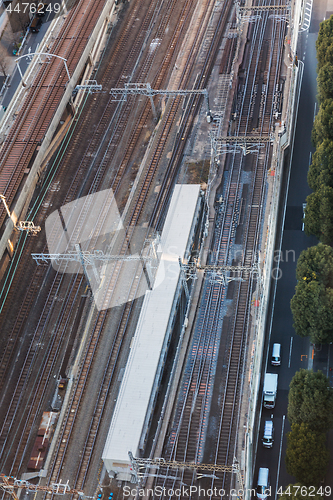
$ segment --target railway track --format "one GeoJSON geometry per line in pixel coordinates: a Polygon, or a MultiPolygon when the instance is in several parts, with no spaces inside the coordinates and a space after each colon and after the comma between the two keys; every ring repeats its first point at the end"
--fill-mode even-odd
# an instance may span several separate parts
{"type": "MultiPolygon", "coordinates": [[[[117,108],[115,103],[108,104],[105,112],[89,145],[85,150],[85,155],[77,175],[67,193],[66,204],[77,196],[85,194],[89,183],[97,191],[102,184],[107,167],[113,159],[112,141],[121,137],[127,125],[125,115],[133,104],[130,100],[123,108],[124,114],[116,112],[110,131],[108,129],[108,119],[117,108]],[[91,153],[95,152],[102,138],[109,133],[110,150],[103,146],[100,150],[100,155],[103,159],[101,169],[97,164],[97,160],[92,164],[87,159],[91,153]],[[85,178],[85,172],[90,169],[94,179],[92,183],[85,178]]],[[[76,476],[76,485],[81,488],[85,483],[98,431],[115,367],[122,345],[124,333],[132,306],[127,304],[124,308],[118,332],[115,336],[109,359],[106,364],[100,391],[96,400],[93,416],[76,476]]],[[[192,436],[196,426],[200,427],[199,449],[196,451],[189,447],[189,453],[200,457],[203,452],[203,440],[205,433],[210,397],[216,350],[206,342],[196,350],[202,361],[193,369],[196,376],[195,390],[197,395],[193,404],[200,400],[201,407],[194,408],[195,418],[193,417],[191,433],[187,437],[192,436]],[[211,361],[204,362],[204,357],[211,361]]],[[[52,475],[52,480],[58,480],[65,460],[65,454],[73,428],[74,418],[79,412],[93,358],[103,331],[103,326],[107,319],[107,315],[104,311],[96,317],[96,324],[86,351],[86,363],[82,365],[76,388],[73,392],[73,404],[70,408],[63,431],[58,457],[52,475]]],[[[176,99],[169,107],[161,142],[155,151],[141,191],[132,208],[132,218],[129,227],[134,228],[140,215],[149,191],[149,187],[154,179],[154,171],[162,154],[168,137],[167,128],[170,130],[176,115],[178,102],[176,99]]],[[[126,150],[113,186],[114,193],[119,189],[128,164],[131,160],[140,136],[139,132],[145,128],[150,112],[149,105],[146,105],[139,117],[130,141],[130,147],[126,150]]],[[[170,69],[170,65],[174,58],[174,53],[171,49],[178,47],[182,32],[192,11],[184,7],[177,35],[175,34],[160,71],[156,80],[152,80],[154,86],[162,85],[170,69]]],[[[209,69],[213,63],[213,57],[219,40],[220,32],[216,33],[210,31],[206,48],[206,60],[196,85],[204,86],[209,74],[209,69]]],[[[165,207],[168,200],[168,192],[176,175],[177,169],[170,166],[163,180],[163,186],[157,199],[161,207],[165,207]]],[[[193,117],[193,102],[197,111],[198,100],[189,100],[185,115],[189,118],[193,117]]],[[[182,121],[181,138],[190,132],[191,119],[182,121]]],[[[148,75],[151,70],[153,57],[147,57],[142,75],[148,75]]],[[[156,208],[151,219],[157,226],[164,212],[156,208]]],[[[190,62],[195,55],[193,51],[182,79],[185,86],[190,74],[190,62]]],[[[212,300],[216,302],[222,299],[220,287],[212,289],[212,300]]],[[[173,160],[179,159],[183,148],[179,146],[173,154],[173,160]]],[[[168,2],[167,11],[170,19],[175,2],[168,2]]],[[[126,36],[124,35],[121,39],[117,54],[121,53],[126,36]]],[[[82,123],[88,124],[90,117],[88,113],[82,118],[82,123]]],[[[167,14],[160,26],[161,32],[165,29],[167,14]]],[[[131,285],[131,292],[135,297],[136,282],[131,285]]],[[[150,12],[153,20],[153,3],[150,4],[150,12]]],[[[136,48],[130,58],[138,57],[136,48]]],[[[145,26],[151,26],[151,20],[146,19],[145,26]]],[[[131,236],[128,233],[124,252],[131,236]]],[[[208,320],[214,322],[216,327],[216,316],[208,320]]],[[[76,138],[77,143],[83,139],[81,135],[76,138]]],[[[113,81],[106,78],[106,86],[113,81]]],[[[32,299],[27,296],[26,305],[32,299]]],[[[75,148],[71,158],[72,162],[75,155],[75,148]]],[[[124,80],[119,79],[117,83],[121,84],[124,80]]],[[[130,68],[129,59],[126,68],[130,68]]],[[[197,44],[199,46],[201,39],[199,38],[197,44]]],[[[109,288],[114,289],[115,283],[109,288]]]]}
{"type": "MultiPolygon", "coordinates": [[[[23,458],[28,451],[28,440],[31,430],[36,424],[43,409],[44,402],[40,397],[52,380],[57,358],[62,345],[66,340],[66,333],[68,330],[68,322],[70,315],[68,311],[72,312],[75,304],[78,297],[79,289],[82,283],[82,276],[72,278],[69,284],[67,297],[65,301],[63,310],[55,326],[55,330],[60,332],[57,336],[53,336],[52,340],[48,347],[48,351],[38,372],[37,381],[34,392],[31,399],[26,404],[28,410],[24,415],[24,424],[20,433],[16,428],[15,439],[18,433],[19,441],[12,462],[11,471],[18,471],[22,466],[23,462],[23,458]],[[68,314],[63,314],[65,310],[68,314]]],[[[32,371],[34,365],[36,353],[30,353],[30,356],[26,358],[26,365],[20,375],[20,381],[13,396],[11,408],[12,416],[14,416],[17,405],[25,391],[28,391],[29,371],[32,371]],[[30,365],[28,367],[28,361],[30,361],[30,365]]],[[[62,284],[58,276],[54,279],[58,281],[58,291],[62,284]]],[[[7,421],[9,421],[8,415],[6,415],[7,421]]],[[[56,289],[53,286],[52,292],[56,289]]],[[[6,445],[5,441],[4,450],[6,445]]]]}
{"type": "MultiPolygon", "coordinates": [[[[232,353],[229,359],[233,362],[234,370],[230,379],[231,388],[229,390],[229,375],[226,396],[233,397],[232,411],[223,409],[221,424],[221,436],[218,441],[218,452],[215,457],[218,463],[223,463],[229,457],[229,464],[235,452],[236,435],[239,418],[239,407],[241,383],[240,376],[244,367],[243,355],[246,338],[248,315],[248,310],[253,290],[253,284],[250,279],[248,282],[241,282],[239,286],[237,312],[233,329],[233,338],[232,353]]],[[[267,147],[265,152],[257,155],[252,190],[252,194],[248,219],[244,237],[246,243],[243,264],[250,267],[254,264],[259,242],[259,228],[262,216],[261,209],[264,192],[265,175],[271,159],[271,148],[267,147]]],[[[270,132],[272,125],[272,94],[280,71],[281,53],[281,42],[284,36],[284,28],[278,23],[273,23],[273,35],[274,45],[268,62],[267,90],[260,133],[270,132]]],[[[218,481],[214,480],[214,486],[219,486],[218,481]]],[[[260,283],[256,283],[257,288],[260,283]]]]}
{"type": "MultiPolygon", "coordinates": [[[[84,483],[92,452],[92,445],[95,441],[101,416],[102,416],[105,401],[105,397],[108,392],[108,388],[111,381],[116,361],[119,354],[124,333],[133,304],[126,306],[111,352],[111,358],[107,365],[99,397],[96,402],[96,414],[91,423],[91,432],[89,432],[81,465],[78,469],[77,478],[78,483],[84,483]]],[[[145,199],[149,192],[149,188],[154,177],[153,171],[158,167],[158,159],[160,158],[168,138],[167,130],[171,129],[173,121],[176,115],[178,103],[176,99],[169,107],[166,115],[164,130],[161,135],[163,140],[159,143],[155,152],[151,160],[144,184],[145,195],[143,195],[143,189],[138,197],[140,209],[137,207],[138,201],[133,204],[134,208],[132,213],[134,218],[138,219],[143,208],[145,199]]],[[[71,413],[75,415],[79,409],[82,396],[84,396],[84,387],[88,376],[91,359],[91,353],[95,352],[95,348],[103,331],[103,325],[106,318],[106,313],[102,312],[96,319],[96,326],[93,330],[90,344],[87,352],[86,365],[82,365],[82,375],[80,378],[80,384],[77,385],[77,391],[71,413]]],[[[182,29],[186,29],[186,24],[192,12],[193,2],[185,2],[184,10],[182,11],[179,24],[176,33],[178,35],[173,37],[170,43],[170,49],[162,64],[162,67],[163,71],[159,71],[159,80],[163,85],[163,80],[160,76],[164,73],[166,78],[173,58],[173,52],[179,45],[179,41],[182,35],[182,29]]],[[[80,171],[69,187],[67,197],[65,197],[66,202],[71,201],[76,196],[84,194],[84,190],[81,184],[83,167],[80,171]]],[[[98,190],[103,178],[103,172],[97,168],[92,172],[93,180],[91,184],[92,190],[98,190]]],[[[68,415],[68,424],[64,428],[64,439],[68,440],[68,436],[70,436],[73,421],[71,420],[73,415],[68,415]]],[[[190,76],[191,60],[196,54],[191,52],[186,68],[186,72],[183,77],[184,85],[190,76]]],[[[29,292],[23,304],[26,312],[31,301],[32,293],[29,292]]],[[[60,465],[63,461],[59,455],[56,468],[58,472],[54,472],[53,477],[58,477],[60,465]]],[[[176,165],[170,165],[167,174],[172,172],[172,178],[175,178],[176,165]]],[[[39,273],[35,276],[38,284],[45,277],[43,273],[39,273]]],[[[172,12],[171,6],[176,6],[177,2],[169,2],[168,4],[170,19],[172,12]]],[[[44,209],[42,217],[36,214],[36,220],[43,219],[48,211],[44,209]]],[[[91,147],[92,149],[98,144],[97,135],[91,147]]],[[[45,208],[53,202],[47,200],[53,198],[47,198],[45,202],[45,208]]],[[[15,470],[17,463],[14,463],[11,473],[18,474],[15,470]]],[[[133,283],[131,289],[135,295],[135,291],[136,283],[133,283]]],[[[66,316],[64,310],[60,309],[58,314],[66,316]]],[[[26,448],[27,438],[20,444],[26,448]]],[[[86,124],[89,120],[89,114],[83,120],[86,124]]],[[[163,197],[166,203],[168,196],[166,191],[163,197]]],[[[84,185],[88,185],[88,181],[84,179],[84,185]]],[[[145,65],[146,71],[151,63],[145,65]]],[[[50,311],[54,305],[48,305],[50,311]]],[[[155,220],[158,221],[160,217],[155,216],[155,220]]],[[[132,221],[131,227],[136,227],[132,221]]],[[[67,450],[60,449],[60,453],[67,450]]],[[[171,186],[169,182],[168,189],[170,190],[171,186]]],[[[60,168],[60,172],[64,170],[64,168],[60,168]]],[[[165,27],[165,18],[163,21],[165,27]]],[[[54,183],[59,182],[55,180],[54,183]]]]}
{"type": "MultiPolygon", "coordinates": [[[[35,272],[37,281],[32,288],[27,291],[27,297],[23,301],[21,314],[18,315],[16,328],[18,329],[24,320],[27,312],[31,303],[31,298],[33,294],[32,290],[36,289],[44,275],[43,268],[35,268],[35,272]]],[[[78,187],[83,177],[79,177],[76,183],[73,182],[67,195],[65,202],[69,202],[79,195],[78,187]]],[[[6,357],[1,364],[3,376],[3,381],[6,372],[6,368],[10,359],[11,344],[8,344],[6,350],[6,357]]],[[[98,190],[103,173],[103,169],[99,169],[97,176],[93,180],[93,182],[90,187],[90,191],[98,190]]],[[[116,190],[121,180],[121,176],[119,174],[112,186],[116,190]]],[[[44,209],[39,215],[39,220],[43,221],[47,212],[44,209]]],[[[91,146],[92,150],[97,147],[98,142],[94,141],[91,146]]],[[[10,300],[13,296],[12,294],[8,297],[7,304],[10,304],[10,300]]],[[[134,58],[137,56],[139,49],[138,45],[134,58]]],[[[147,27],[147,23],[144,23],[143,28],[147,27]]],[[[84,173],[84,171],[82,163],[80,166],[84,173]]],[[[136,16],[138,12],[134,12],[134,16],[136,16]]],[[[46,202],[46,206],[51,202],[46,202]]],[[[48,249],[44,248],[44,253],[48,249]]],[[[18,272],[16,276],[20,276],[18,272]]],[[[30,248],[28,253],[30,253],[30,248]]]]}
{"type": "MultiPolygon", "coordinates": [[[[135,205],[131,220],[128,225],[128,228],[135,227],[135,223],[133,223],[133,219],[135,221],[139,215],[139,211],[140,211],[143,204],[141,201],[144,197],[143,190],[141,190],[141,194],[138,198],[139,202],[136,202],[135,205]]],[[[161,137],[159,145],[155,151],[154,157],[151,161],[150,165],[155,168],[155,166],[162,152],[162,148],[161,141],[163,144],[163,135],[168,136],[163,130],[161,137]]],[[[153,174],[150,168],[149,171],[144,180],[144,186],[147,186],[148,190],[153,174]]],[[[170,126],[173,121],[169,118],[165,120],[164,130],[166,130],[168,126],[170,126]]],[[[173,113],[173,108],[177,106],[177,101],[170,106],[171,107],[169,114],[172,115],[173,113]]],[[[51,477],[51,481],[55,481],[59,477],[53,472],[51,477]]],[[[59,442],[68,441],[68,437],[65,433],[64,438],[59,438],[59,442]]],[[[60,470],[60,467],[63,467],[63,461],[59,461],[57,465],[57,469],[60,470]]],[[[89,459],[89,451],[91,448],[91,446],[87,446],[88,452],[88,461],[89,459]]],[[[71,413],[75,413],[75,410],[71,413]]],[[[96,425],[93,426],[96,428],[96,425]]],[[[102,405],[99,406],[102,407],[102,405]]]]}
{"type": "MultiPolygon", "coordinates": [[[[254,290],[260,284],[248,275],[243,282],[234,285],[233,300],[234,315],[222,326],[226,311],[226,290],[221,284],[209,283],[211,277],[207,273],[193,339],[184,371],[172,422],[163,454],[164,458],[185,461],[207,462],[230,465],[236,452],[242,383],[251,297],[254,290]],[[202,362],[201,355],[207,342],[212,342],[214,332],[215,336],[214,347],[202,362]],[[198,386],[202,387],[201,398],[195,393],[198,386]],[[218,405],[211,404],[213,399],[218,399],[218,405]]],[[[254,264],[259,242],[259,227],[261,222],[265,175],[270,161],[271,145],[254,155],[254,160],[230,154],[228,160],[229,165],[222,192],[225,209],[218,211],[211,255],[217,256],[217,260],[209,263],[220,265],[231,264],[235,239],[235,222],[244,184],[244,171],[251,171],[251,190],[247,204],[249,208],[244,226],[242,258],[238,264],[249,267],[254,264]]],[[[268,134],[272,128],[273,92],[279,76],[283,40],[285,29],[284,23],[269,19],[267,15],[263,15],[254,25],[250,61],[245,63],[249,68],[239,111],[237,135],[246,135],[255,132],[249,129],[254,114],[251,104],[258,96],[258,81],[262,76],[262,69],[267,75],[267,83],[263,92],[260,91],[260,110],[257,134],[268,134]],[[262,57],[262,47],[270,35],[272,41],[266,57],[262,57]]],[[[164,470],[165,479],[156,480],[156,484],[172,489],[180,484],[191,485],[196,484],[196,474],[188,472],[164,470]]],[[[218,474],[200,481],[200,487],[223,489],[228,490],[232,485],[230,476],[218,474]]]]}
{"type": "MultiPolygon", "coordinates": [[[[42,66],[30,90],[16,119],[15,124],[10,131],[2,146],[2,157],[0,165],[0,192],[6,196],[9,207],[12,202],[37,147],[41,143],[56,109],[64,92],[68,74],[64,71],[63,62],[56,58],[52,58],[48,64],[42,66]]],[[[81,0],[69,12],[67,21],[52,48],[52,52],[66,59],[69,72],[73,72],[94,26],[104,5],[104,1],[81,0]],[[94,8],[90,8],[93,3],[94,8]]],[[[2,225],[7,214],[4,207],[0,207],[0,224],[2,225]]]]}
{"type": "MultiPolygon", "coordinates": [[[[35,288],[36,290],[37,283],[40,284],[41,279],[45,278],[44,273],[38,272],[40,270],[36,271],[37,278],[37,282],[34,287],[30,288],[24,300],[21,312],[16,323],[21,326],[24,320],[24,316],[29,309],[35,288]]],[[[11,408],[7,415],[7,418],[4,424],[2,438],[6,443],[8,436],[5,435],[13,423],[13,414],[18,411],[18,403],[20,398],[14,395],[11,402],[11,408]]],[[[3,375],[6,371],[10,358],[13,354],[13,348],[15,343],[7,344],[6,357],[2,361],[2,367],[3,375]]],[[[17,387],[17,393],[19,393],[19,389],[28,382],[26,378],[27,374],[24,370],[21,374],[22,375],[17,387]]],[[[56,287],[51,288],[52,292],[51,299],[44,307],[49,313],[52,305],[52,300],[54,297],[56,287]]],[[[72,185],[70,200],[77,194],[72,185]]],[[[28,366],[30,365],[28,356],[24,363],[28,366]]],[[[62,281],[62,277],[60,274],[57,279],[62,281]]],[[[41,324],[46,318],[41,317],[41,324]]],[[[96,186],[98,189],[98,181],[95,180],[96,186]]],[[[42,218],[45,217],[45,213],[41,213],[42,218]]],[[[47,251],[46,247],[43,251],[47,251]]],[[[18,330],[18,325],[15,326],[18,330]]],[[[69,314],[70,310],[66,313],[69,314]]]]}
{"type": "MultiPolygon", "coordinates": [[[[133,233],[141,214],[157,168],[172,126],[174,121],[178,106],[178,101],[177,97],[171,104],[167,113],[163,121],[163,128],[160,134],[159,141],[149,162],[149,167],[142,181],[142,185],[139,189],[139,194],[136,198],[130,217],[127,223],[127,232],[125,240],[125,245],[120,253],[126,252],[133,233]]],[[[88,444],[85,448],[85,456],[82,460],[82,464],[86,465],[80,468],[82,473],[77,475],[77,486],[81,488],[84,484],[80,484],[86,477],[85,468],[90,462],[92,446],[88,444]]],[[[120,328],[117,333],[116,341],[114,349],[115,353],[114,357],[117,359],[124,332],[124,328],[120,328]]],[[[63,460],[60,460],[53,469],[50,481],[53,482],[59,479],[59,475],[63,466],[63,460]]],[[[97,433],[100,419],[97,419],[99,415],[95,415],[97,422],[91,425],[96,430],[88,436],[90,441],[93,442],[97,433]]],[[[139,281],[135,279],[132,285],[131,294],[129,299],[134,298],[133,289],[135,293],[139,281]]],[[[68,436],[62,433],[63,437],[59,437],[58,443],[68,441],[68,436]]],[[[121,324],[125,327],[128,320],[128,315],[123,315],[121,324]]],[[[99,413],[101,416],[104,406],[104,401],[99,402],[99,413]]],[[[133,305],[128,304],[124,307],[129,313],[133,305]]],[[[115,285],[113,281],[107,289],[113,290],[115,285]]],[[[64,456],[64,450],[59,450],[59,456],[64,456]]],[[[109,386],[109,381],[106,377],[104,385],[109,386]]],[[[102,385],[102,394],[106,393],[102,385]]],[[[70,409],[71,413],[75,414],[75,407],[73,413],[70,409]]]]}

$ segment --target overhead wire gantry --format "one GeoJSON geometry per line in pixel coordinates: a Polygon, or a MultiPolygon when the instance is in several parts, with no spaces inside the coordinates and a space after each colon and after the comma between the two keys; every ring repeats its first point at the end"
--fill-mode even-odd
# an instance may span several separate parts
{"type": "Polygon", "coordinates": [[[185,291],[187,295],[187,286],[186,282],[190,279],[197,279],[197,271],[199,270],[211,273],[210,280],[211,283],[216,283],[225,286],[232,281],[244,281],[242,275],[243,273],[248,276],[255,274],[261,279],[261,270],[258,262],[255,262],[252,266],[230,265],[199,265],[195,262],[183,263],[179,258],[179,263],[181,270],[181,277],[184,283],[185,291]]]}
{"type": "Polygon", "coordinates": [[[88,281],[91,281],[86,267],[90,265],[98,284],[101,278],[96,264],[107,264],[113,262],[121,262],[140,261],[150,286],[152,285],[159,261],[159,249],[160,239],[158,235],[154,238],[145,238],[144,245],[142,252],[138,253],[125,255],[105,253],[101,250],[95,249],[91,251],[82,250],[80,244],[76,243],[73,250],[68,251],[65,253],[32,253],[31,255],[37,265],[50,262],[58,266],[64,264],[64,268],[71,262],[76,262],[82,265],[83,271],[88,281]]]}
{"type": "Polygon", "coordinates": [[[33,492],[42,491],[49,493],[61,495],[70,494],[76,494],[80,497],[85,497],[83,491],[78,490],[70,488],[68,481],[65,483],[60,482],[58,483],[53,483],[47,486],[36,485],[29,482],[25,480],[20,480],[15,478],[11,476],[7,476],[1,472],[0,477],[0,489],[6,493],[10,494],[14,500],[19,500],[18,496],[15,491],[15,489],[26,489],[33,492]]]}
{"type": "Polygon", "coordinates": [[[208,89],[199,89],[187,90],[179,89],[175,90],[161,89],[152,89],[150,83],[125,83],[124,88],[111,88],[109,93],[113,96],[115,101],[127,101],[127,95],[141,95],[149,97],[151,104],[154,118],[157,119],[157,115],[153,97],[157,95],[169,97],[185,96],[194,95],[202,95],[204,96],[207,109],[207,120],[209,123],[212,119],[212,115],[209,106],[208,89]]]}
{"type": "Polygon", "coordinates": [[[287,22],[289,22],[291,18],[291,3],[286,4],[266,5],[258,5],[244,6],[240,6],[239,1],[236,1],[236,13],[237,23],[239,27],[245,22],[251,22],[255,20],[259,15],[260,17],[260,12],[267,12],[272,13],[271,16],[287,22]]]}
{"type": "MultiPolygon", "coordinates": [[[[185,462],[166,460],[163,458],[155,458],[151,459],[145,458],[136,458],[129,450],[129,456],[138,484],[141,485],[144,478],[150,475],[149,470],[150,468],[157,469],[163,468],[174,469],[188,469],[198,471],[227,472],[235,473],[241,490],[243,490],[243,480],[238,460],[234,457],[233,464],[231,465],[206,464],[191,462],[185,462]]],[[[201,477],[205,477],[205,475],[197,472],[197,480],[201,477]]]]}
{"type": "Polygon", "coordinates": [[[251,153],[258,153],[260,149],[266,145],[266,144],[273,143],[274,137],[272,134],[268,135],[263,135],[235,136],[216,137],[212,133],[211,138],[211,143],[213,152],[216,158],[219,154],[228,153],[233,153],[242,152],[244,156],[251,153]]]}

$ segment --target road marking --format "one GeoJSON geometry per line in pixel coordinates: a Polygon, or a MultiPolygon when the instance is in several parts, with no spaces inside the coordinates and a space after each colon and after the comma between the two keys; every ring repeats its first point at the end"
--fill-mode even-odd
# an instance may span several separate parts
{"type": "Polygon", "coordinates": [[[275,500],[276,500],[279,481],[279,476],[281,459],[282,449],[283,436],[284,432],[285,419],[285,415],[283,415],[282,429],[281,432],[280,446],[279,455],[277,472],[276,485],[275,496],[275,500]]]}
{"type": "Polygon", "coordinates": [[[291,337],[290,342],[289,358],[288,364],[288,368],[290,368],[291,362],[292,345],[293,343],[293,337],[291,337]]]}
{"type": "Polygon", "coordinates": [[[309,157],[309,166],[311,163],[312,157],[312,153],[310,150],[309,157]]]}
{"type": "MultiPolygon", "coordinates": [[[[306,360],[308,356],[306,355],[301,355],[301,361],[303,361],[303,357],[305,357],[306,360]]],[[[312,358],[313,360],[313,357],[312,358]]]]}
{"type": "Polygon", "coordinates": [[[330,364],[330,345],[329,343],[328,350],[328,356],[327,371],[327,377],[329,376],[330,364]]]}
{"type": "Polygon", "coordinates": [[[315,101],[314,107],[313,122],[314,122],[316,114],[316,107],[317,103],[315,101]]]}

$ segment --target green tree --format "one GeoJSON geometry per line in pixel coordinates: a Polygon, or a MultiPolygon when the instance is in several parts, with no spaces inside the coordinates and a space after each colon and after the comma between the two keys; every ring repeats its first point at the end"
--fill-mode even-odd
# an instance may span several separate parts
{"type": "Polygon", "coordinates": [[[293,325],[297,334],[302,337],[310,336],[311,342],[316,344],[323,343],[328,343],[333,341],[333,293],[332,289],[325,290],[324,285],[315,280],[308,282],[303,280],[298,282],[295,288],[295,294],[291,300],[290,304],[293,316],[294,323],[293,325]]]}
{"type": "MultiPolygon", "coordinates": [[[[333,187],[333,140],[325,139],[317,148],[312,158],[308,173],[308,183],[311,189],[316,190],[322,185],[333,187]]],[[[333,83],[333,75],[332,77],[332,85],[333,83]]]]}
{"type": "Polygon", "coordinates": [[[299,424],[303,423],[307,424],[310,430],[326,433],[333,425],[333,390],[330,388],[328,379],[321,371],[315,372],[311,370],[300,369],[294,376],[291,381],[288,397],[288,419],[291,424],[299,424]]]}
{"type": "Polygon", "coordinates": [[[320,23],[320,27],[316,43],[317,56],[318,64],[318,71],[327,63],[333,63],[333,17],[331,16],[330,18],[320,23]]]}
{"type": "Polygon", "coordinates": [[[315,192],[310,194],[306,200],[305,217],[304,221],[305,227],[305,231],[307,235],[313,234],[321,241],[326,244],[331,244],[333,240],[333,187],[321,185],[315,192]]]}
{"type": "Polygon", "coordinates": [[[329,98],[324,100],[320,106],[319,111],[315,118],[313,127],[312,132],[312,139],[316,148],[323,140],[328,139],[333,140],[333,99],[329,98]]]}
{"type": "Polygon", "coordinates": [[[301,424],[292,424],[292,430],[287,435],[287,447],[285,460],[287,472],[296,478],[296,480],[308,486],[312,485],[317,486],[321,479],[326,475],[329,459],[329,453],[325,446],[326,434],[311,431],[307,425],[303,423],[301,424]]]}
{"type": "Polygon", "coordinates": [[[331,246],[320,243],[318,245],[310,247],[302,251],[298,259],[296,269],[296,278],[299,282],[302,280],[308,282],[316,280],[325,285],[323,286],[333,288],[333,249],[331,246]]]}
{"type": "Polygon", "coordinates": [[[314,491],[307,486],[303,485],[300,482],[295,484],[289,484],[282,495],[278,497],[281,500],[323,500],[323,495],[317,494],[318,489],[317,487],[314,491]]]}
{"type": "Polygon", "coordinates": [[[333,67],[331,61],[321,67],[318,73],[317,81],[319,101],[322,102],[327,99],[333,97],[333,67]]]}
{"type": "Polygon", "coordinates": [[[328,343],[333,341],[333,249],[327,245],[319,244],[303,251],[298,259],[296,271],[297,284],[295,288],[295,293],[291,300],[290,304],[294,322],[294,326],[296,333],[302,337],[310,336],[312,343],[328,343]]]}

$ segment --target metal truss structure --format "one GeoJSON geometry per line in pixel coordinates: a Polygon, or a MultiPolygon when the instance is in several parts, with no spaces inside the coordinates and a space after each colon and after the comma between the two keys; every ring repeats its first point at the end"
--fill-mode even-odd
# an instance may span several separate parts
{"type": "Polygon", "coordinates": [[[261,273],[259,263],[254,263],[252,267],[246,266],[238,266],[226,265],[222,266],[216,265],[208,265],[200,266],[195,262],[191,262],[187,264],[182,263],[179,258],[179,263],[181,270],[181,276],[185,284],[190,279],[197,279],[197,270],[202,270],[206,273],[210,273],[210,282],[220,284],[225,286],[232,281],[244,281],[242,274],[250,276],[250,275],[257,274],[260,279],[261,273]],[[233,272],[233,276],[229,275],[233,272]]]}
{"type": "Polygon", "coordinates": [[[143,245],[143,253],[139,254],[120,255],[118,254],[105,254],[102,250],[84,251],[81,249],[80,244],[74,244],[75,250],[69,251],[65,253],[46,254],[42,253],[35,253],[31,254],[32,257],[39,266],[42,263],[48,263],[53,260],[57,265],[62,263],[66,264],[70,262],[79,262],[84,266],[88,265],[95,266],[97,261],[103,262],[120,261],[136,261],[140,260],[146,262],[150,262],[158,259],[158,247],[160,243],[160,236],[158,235],[154,238],[145,238],[143,245]]]}
{"type": "Polygon", "coordinates": [[[14,489],[26,489],[32,492],[43,491],[48,493],[61,495],[70,494],[76,494],[80,496],[80,497],[84,497],[84,493],[82,491],[70,488],[67,480],[67,483],[53,483],[47,486],[43,486],[32,484],[25,480],[19,480],[15,478],[4,474],[0,474],[0,489],[6,493],[10,494],[14,500],[20,500],[14,489]]]}
{"type": "Polygon", "coordinates": [[[81,264],[85,275],[89,283],[90,279],[86,266],[90,266],[98,283],[100,282],[100,276],[97,267],[97,262],[104,263],[115,261],[119,262],[140,261],[150,283],[155,277],[159,263],[159,255],[158,246],[160,243],[160,238],[158,235],[155,239],[149,238],[145,239],[143,253],[138,254],[121,255],[117,254],[105,254],[102,250],[84,251],[81,249],[80,244],[74,244],[75,250],[69,251],[63,254],[59,253],[52,254],[36,253],[31,254],[37,265],[51,262],[58,266],[64,264],[65,269],[70,262],[76,262],[81,264]]]}
{"type": "Polygon", "coordinates": [[[273,13],[268,17],[272,17],[289,22],[291,18],[291,3],[287,4],[277,5],[263,5],[241,6],[237,0],[236,3],[236,14],[237,22],[238,26],[245,22],[253,22],[260,16],[260,12],[268,12],[273,13]]]}
{"type": "Polygon", "coordinates": [[[217,137],[213,134],[211,134],[211,143],[214,156],[217,157],[221,154],[226,153],[235,153],[242,152],[244,156],[251,153],[259,153],[260,149],[269,143],[273,143],[274,139],[274,135],[261,136],[263,135],[239,136],[235,136],[217,137]]]}
{"type": "MultiPolygon", "coordinates": [[[[183,462],[166,460],[162,458],[146,459],[148,458],[135,458],[130,451],[129,455],[135,476],[138,484],[141,485],[145,477],[150,476],[149,471],[150,468],[156,469],[165,468],[176,470],[181,469],[188,469],[197,471],[222,472],[228,472],[235,473],[241,490],[243,490],[243,481],[238,460],[234,456],[233,464],[231,465],[206,464],[191,462],[183,462]]],[[[205,474],[197,473],[197,478],[206,477],[208,476],[205,474]]],[[[160,477],[160,474],[151,474],[155,477],[160,477]]],[[[213,477],[210,474],[209,477],[213,477]]],[[[175,479],[173,475],[172,479],[175,479]]]]}
{"type": "Polygon", "coordinates": [[[98,85],[96,80],[86,80],[84,84],[82,85],[77,85],[74,89],[72,93],[74,96],[79,90],[83,90],[89,92],[87,93],[92,93],[103,90],[102,89],[102,85],[99,84],[98,85]]]}
{"type": "Polygon", "coordinates": [[[124,88],[112,88],[109,93],[113,96],[115,101],[127,101],[127,95],[142,95],[150,98],[152,108],[154,117],[156,120],[157,115],[153,97],[157,95],[169,97],[185,96],[194,95],[202,95],[204,96],[207,108],[207,120],[209,116],[210,118],[208,121],[211,121],[211,113],[209,106],[208,89],[185,90],[177,89],[179,90],[156,89],[152,89],[150,83],[125,83],[124,88]]]}
{"type": "Polygon", "coordinates": [[[97,261],[105,262],[116,261],[135,261],[139,260],[148,261],[153,260],[153,257],[133,254],[134,255],[127,255],[123,256],[119,255],[104,254],[104,252],[100,250],[95,250],[91,252],[80,250],[79,245],[75,245],[76,249],[75,251],[70,251],[64,254],[51,254],[35,253],[31,254],[32,257],[39,266],[42,263],[48,263],[53,260],[57,265],[61,263],[77,262],[82,263],[85,265],[95,265],[97,261]]]}

